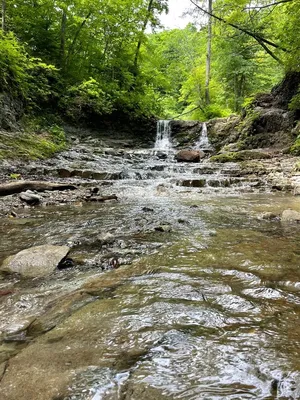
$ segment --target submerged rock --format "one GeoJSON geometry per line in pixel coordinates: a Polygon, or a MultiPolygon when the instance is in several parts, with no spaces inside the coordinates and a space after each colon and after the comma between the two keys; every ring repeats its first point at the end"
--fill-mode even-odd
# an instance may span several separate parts
{"type": "Polygon", "coordinates": [[[155,231],[158,232],[163,232],[168,233],[172,231],[172,229],[170,225],[161,225],[156,227],[155,226],[155,231]]]}
{"type": "Polygon", "coordinates": [[[188,187],[201,188],[205,187],[206,185],[206,180],[204,179],[193,179],[189,180],[184,180],[177,182],[178,186],[188,187]]]}
{"type": "Polygon", "coordinates": [[[55,270],[62,260],[66,257],[70,250],[69,247],[65,246],[44,245],[42,246],[34,247],[27,249],[7,258],[3,263],[0,270],[4,272],[21,274],[20,275],[25,278],[43,277],[51,274],[55,270]]]}
{"type": "Polygon", "coordinates": [[[266,220],[276,220],[280,219],[278,215],[278,214],[271,212],[266,212],[262,214],[261,215],[261,219],[266,220]]]}
{"type": "Polygon", "coordinates": [[[203,151],[199,150],[181,150],[176,154],[175,159],[179,162],[199,162],[201,158],[202,158],[206,155],[205,154],[203,151]]]}

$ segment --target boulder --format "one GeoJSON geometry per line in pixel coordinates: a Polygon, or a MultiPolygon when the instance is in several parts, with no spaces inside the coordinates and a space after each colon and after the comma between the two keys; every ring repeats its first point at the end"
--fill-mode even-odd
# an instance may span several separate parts
{"type": "Polygon", "coordinates": [[[204,179],[193,179],[189,180],[185,180],[177,182],[177,185],[180,186],[187,187],[202,188],[206,186],[206,180],[204,179]]]}
{"type": "Polygon", "coordinates": [[[70,250],[68,246],[41,245],[43,246],[34,247],[27,249],[5,259],[0,269],[1,271],[11,273],[16,273],[25,278],[43,277],[51,274],[55,270],[62,260],[66,257],[70,250]]]}
{"type": "Polygon", "coordinates": [[[281,219],[282,222],[300,222],[300,212],[298,212],[294,210],[289,209],[284,211],[283,211],[281,219]]]}
{"type": "Polygon", "coordinates": [[[21,200],[22,201],[32,206],[37,205],[41,203],[41,197],[33,192],[29,190],[27,190],[27,191],[20,194],[19,196],[21,200]]]}
{"type": "Polygon", "coordinates": [[[201,158],[205,157],[205,153],[200,150],[181,150],[176,154],[175,159],[179,162],[199,162],[201,158]]]}

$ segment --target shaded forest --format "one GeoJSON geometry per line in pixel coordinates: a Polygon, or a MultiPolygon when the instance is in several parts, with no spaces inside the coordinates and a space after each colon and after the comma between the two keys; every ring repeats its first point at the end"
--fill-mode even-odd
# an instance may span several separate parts
{"type": "MultiPolygon", "coordinates": [[[[255,94],[268,91],[288,73],[299,71],[300,39],[299,25],[300,9],[298,0],[228,0],[186,1],[192,22],[183,29],[164,30],[160,22],[160,14],[168,12],[168,0],[75,0],[70,1],[40,0],[2,0],[2,28],[0,34],[0,93],[18,102],[18,117],[57,114],[75,124],[105,117],[120,115],[130,118],[149,117],[194,119],[207,120],[211,118],[226,116],[239,111],[253,100],[255,94]]],[[[300,102],[300,95],[295,95],[289,105],[291,109],[298,110],[300,102]]]]}

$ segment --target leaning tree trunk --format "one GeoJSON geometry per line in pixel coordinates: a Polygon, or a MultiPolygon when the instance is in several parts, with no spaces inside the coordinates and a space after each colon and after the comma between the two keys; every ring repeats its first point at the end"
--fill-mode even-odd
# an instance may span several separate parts
{"type": "Polygon", "coordinates": [[[212,37],[212,16],[211,18],[212,10],[212,1],[214,0],[208,0],[208,26],[207,45],[206,66],[206,71],[205,92],[205,101],[206,105],[210,105],[210,88],[211,68],[211,57],[212,37]]]}
{"type": "Polygon", "coordinates": [[[59,61],[61,69],[64,70],[65,66],[65,52],[66,34],[66,29],[67,19],[67,15],[65,10],[63,10],[62,13],[61,27],[60,34],[60,59],[59,61]]]}
{"type": "Polygon", "coordinates": [[[147,27],[152,9],[153,4],[154,0],[150,0],[148,5],[147,12],[143,25],[142,29],[140,33],[138,42],[135,54],[134,63],[134,73],[136,77],[138,73],[138,60],[142,43],[143,41],[143,36],[147,27]]]}

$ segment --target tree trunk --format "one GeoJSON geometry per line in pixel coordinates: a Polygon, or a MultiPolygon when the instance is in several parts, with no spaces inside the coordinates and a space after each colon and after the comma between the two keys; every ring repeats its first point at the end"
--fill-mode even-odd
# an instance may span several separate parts
{"type": "Polygon", "coordinates": [[[68,66],[70,59],[74,52],[75,46],[81,32],[88,20],[92,14],[92,12],[89,12],[78,28],[75,34],[72,42],[69,48],[68,53],[66,59],[65,65],[68,66]]]}
{"type": "Polygon", "coordinates": [[[61,30],[60,35],[60,57],[59,61],[61,69],[64,70],[65,64],[65,52],[66,34],[66,29],[67,19],[67,15],[65,10],[62,10],[61,30]]]}
{"type": "Polygon", "coordinates": [[[137,76],[138,72],[138,59],[141,47],[143,40],[143,36],[148,24],[154,0],[150,0],[148,6],[147,10],[147,14],[144,21],[141,33],[140,33],[138,42],[135,54],[134,63],[134,75],[137,76]]]}
{"type": "MultiPolygon", "coordinates": [[[[263,47],[266,52],[279,63],[282,64],[282,61],[266,46],[268,45],[286,52],[288,50],[287,49],[278,44],[274,43],[260,35],[254,32],[249,31],[249,30],[227,21],[223,18],[218,16],[199,6],[194,0],[190,0],[191,3],[200,10],[211,17],[240,31],[248,35],[254,39],[259,43],[261,47],[263,47]]],[[[292,1],[294,0],[286,0],[286,2],[292,1]]]]}
{"type": "Polygon", "coordinates": [[[49,182],[33,181],[17,181],[0,185],[0,197],[6,196],[17,193],[20,193],[27,190],[35,190],[40,192],[48,190],[50,191],[61,190],[61,191],[66,190],[75,190],[76,186],[68,184],[57,184],[49,182]]]}
{"type": "Polygon", "coordinates": [[[206,71],[205,92],[205,101],[206,105],[210,105],[210,88],[211,68],[211,57],[212,37],[212,16],[211,18],[212,10],[212,1],[214,0],[208,0],[208,26],[207,45],[206,66],[206,71]]]}
{"type": "Polygon", "coordinates": [[[2,31],[5,32],[6,28],[6,0],[2,0],[2,5],[1,14],[2,12],[1,23],[2,31]]]}

